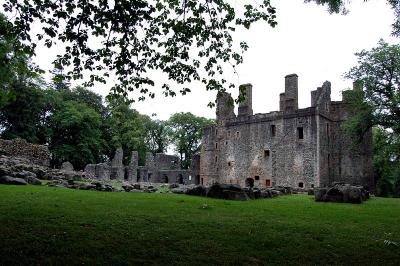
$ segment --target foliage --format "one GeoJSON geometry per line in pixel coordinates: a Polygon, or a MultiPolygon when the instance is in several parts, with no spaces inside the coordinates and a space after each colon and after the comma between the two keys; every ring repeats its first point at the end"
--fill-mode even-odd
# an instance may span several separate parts
{"type": "MultiPolygon", "coordinates": [[[[11,12],[16,15],[14,23],[21,39],[28,42],[33,52],[37,44],[32,35],[31,28],[34,21],[40,21],[42,31],[36,35],[48,47],[62,43],[66,51],[58,56],[55,65],[70,68],[65,77],[77,79],[82,77],[85,70],[92,71],[88,84],[92,85],[94,81],[106,82],[104,77],[108,77],[110,72],[115,73],[118,80],[112,91],[126,96],[128,91],[138,90],[141,94],[138,100],[143,100],[146,96],[154,97],[155,92],[151,87],[156,86],[151,73],[158,70],[179,85],[180,93],[185,94],[190,91],[187,85],[194,80],[202,81],[208,90],[224,90],[229,86],[221,75],[226,65],[234,67],[242,62],[242,54],[248,47],[245,42],[240,42],[240,47],[234,47],[232,33],[239,27],[249,28],[256,21],[264,21],[273,27],[276,25],[275,10],[271,5],[269,0],[253,1],[233,5],[228,1],[190,0],[116,1],[111,3],[104,0],[98,1],[94,0],[37,1],[7,0],[4,5],[5,12],[11,12]]],[[[173,96],[177,93],[171,88],[169,83],[156,84],[163,89],[163,95],[173,96]]]]}
{"type": "Polygon", "coordinates": [[[400,75],[400,44],[390,45],[380,39],[377,47],[369,51],[364,50],[355,54],[358,58],[358,65],[352,68],[345,76],[350,79],[355,80],[361,83],[365,96],[366,103],[373,109],[372,117],[368,117],[373,121],[368,122],[372,125],[379,125],[385,128],[390,129],[396,134],[400,134],[400,81],[398,78],[400,75]]]}
{"type": "Polygon", "coordinates": [[[47,126],[48,111],[51,109],[51,95],[47,94],[47,92],[41,89],[37,84],[31,83],[14,82],[7,88],[15,97],[15,99],[7,101],[0,110],[0,125],[2,129],[1,137],[6,139],[23,138],[32,143],[38,143],[43,144],[48,141],[49,133],[47,126]]]}
{"type": "Polygon", "coordinates": [[[56,108],[54,113],[50,119],[50,125],[52,132],[52,136],[49,147],[54,157],[53,159],[53,163],[59,166],[62,162],[69,161],[78,169],[83,169],[87,163],[95,163],[99,161],[103,144],[104,144],[100,128],[101,124],[101,117],[96,111],[84,104],[71,101],[62,101],[56,108]]]}
{"type": "Polygon", "coordinates": [[[18,82],[18,86],[25,82],[31,81],[31,78],[34,78],[39,71],[34,65],[29,62],[29,54],[26,48],[19,40],[15,29],[12,23],[8,21],[4,15],[0,12],[0,108],[5,104],[11,100],[15,100],[15,96],[10,88],[18,82]]]}
{"type": "Polygon", "coordinates": [[[129,160],[132,151],[138,151],[140,160],[140,164],[143,164],[147,149],[145,141],[146,134],[145,127],[150,118],[141,114],[135,110],[130,108],[130,104],[123,98],[116,98],[108,100],[111,114],[108,121],[108,125],[111,133],[111,145],[113,152],[120,147],[122,147],[124,152],[124,160],[126,164],[129,160]]]}
{"type": "MultiPolygon", "coordinates": [[[[351,1],[347,0],[305,0],[305,2],[314,2],[320,5],[324,5],[328,6],[328,9],[330,13],[341,13],[345,14],[348,13],[347,4],[351,1]]],[[[392,34],[395,36],[400,37],[400,0],[387,0],[388,5],[390,5],[394,12],[395,16],[395,20],[393,24],[392,25],[392,34]]],[[[368,0],[364,0],[365,3],[368,0]]]]}
{"type": "Polygon", "coordinates": [[[191,159],[194,155],[200,151],[200,146],[201,140],[203,133],[202,131],[203,127],[212,123],[212,121],[208,119],[202,117],[198,117],[190,113],[177,113],[171,116],[168,123],[171,128],[171,140],[180,156],[181,162],[181,167],[185,169],[189,168],[191,159]]]}
{"type": "Polygon", "coordinates": [[[60,264],[73,265],[77,264],[126,265],[313,265],[397,265],[400,258],[399,247],[386,245],[385,241],[400,243],[400,200],[375,197],[360,205],[353,205],[337,203],[315,203],[312,197],[305,195],[284,196],[272,199],[237,202],[174,194],[142,193],[112,193],[31,186],[20,187],[0,185],[0,213],[5,214],[0,216],[0,265],[60,264]]]}
{"type": "Polygon", "coordinates": [[[373,128],[373,136],[374,158],[373,156],[374,167],[377,177],[378,177],[377,188],[378,195],[383,196],[390,196],[388,195],[400,196],[398,189],[398,185],[400,181],[400,140],[397,136],[392,134],[386,130],[379,128],[373,128]]]}
{"type": "Polygon", "coordinates": [[[356,81],[354,90],[345,92],[344,97],[349,107],[349,117],[343,124],[343,128],[352,136],[360,141],[366,132],[373,127],[374,157],[374,164],[376,172],[378,194],[389,195],[395,192],[394,185],[398,183],[400,179],[400,81],[398,78],[400,75],[400,45],[390,45],[380,39],[377,47],[368,51],[364,50],[356,54],[358,58],[358,65],[352,68],[345,76],[348,78],[356,81]]]}
{"type": "Polygon", "coordinates": [[[146,123],[145,128],[146,134],[145,138],[145,142],[149,151],[153,153],[153,155],[157,153],[165,153],[170,143],[170,138],[171,132],[169,127],[168,126],[167,122],[159,120],[150,120],[146,123]]]}

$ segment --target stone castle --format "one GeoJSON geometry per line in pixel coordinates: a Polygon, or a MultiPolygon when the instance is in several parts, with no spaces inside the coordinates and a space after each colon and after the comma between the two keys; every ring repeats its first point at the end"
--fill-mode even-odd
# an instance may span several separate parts
{"type": "MultiPolygon", "coordinates": [[[[360,143],[356,143],[342,130],[341,126],[348,114],[346,101],[331,101],[331,84],[326,82],[319,88],[311,93],[311,107],[298,109],[298,78],[296,74],[285,76],[285,92],[280,94],[280,110],[264,114],[253,114],[252,105],[252,84],[242,85],[241,89],[245,91],[245,100],[239,104],[237,116],[234,112],[233,100],[230,94],[222,93],[217,98],[216,125],[205,127],[202,145],[200,163],[200,183],[206,185],[216,182],[244,186],[256,186],[260,187],[283,186],[307,188],[327,186],[335,182],[344,182],[352,184],[362,185],[374,189],[372,161],[372,132],[367,132],[360,143]]],[[[344,91],[344,100],[346,95],[344,91]]]]}

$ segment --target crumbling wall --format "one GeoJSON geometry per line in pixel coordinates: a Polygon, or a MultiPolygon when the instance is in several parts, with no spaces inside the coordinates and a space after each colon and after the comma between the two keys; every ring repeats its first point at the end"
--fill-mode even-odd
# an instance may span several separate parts
{"type": "MultiPolygon", "coordinates": [[[[250,182],[260,187],[277,186],[284,186],[308,188],[322,185],[327,186],[337,181],[373,187],[372,152],[372,142],[371,131],[366,134],[361,143],[354,146],[353,140],[341,129],[341,124],[347,119],[346,102],[332,102],[330,97],[331,91],[331,84],[327,81],[316,90],[311,92],[311,107],[298,110],[298,78],[296,74],[285,76],[285,93],[280,94],[280,111],[263,114],[250,115],[246,110],[251,110],[251,100],[247,99],[245,103],[239,105],[240,116],[229,115],[229,119],[220,115],[221,111],[217,109],[217,126],[205,127],[202,145],[200,163],[200,177],[207,185],[217,182],[244,186],[250,182]]],[[[219,102],[224,98],[218,97],[219,102]]]]}
{"type": "Polygon", "coordinates": [[[43,145],[38,145],[29,143],[23,139],[18,138],[11,140],[6,140],[0,139],[0,153],[9,156],[16,156],[24,158],[30,160],[32,163],[48,167],[50,164],[50,153],[47,146],[43,145]]]}

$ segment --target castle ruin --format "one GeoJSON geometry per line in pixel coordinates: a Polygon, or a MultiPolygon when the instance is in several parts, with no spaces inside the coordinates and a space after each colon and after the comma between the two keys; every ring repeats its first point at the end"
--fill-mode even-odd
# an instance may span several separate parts
{"type": "Polygon", "coordinates": [[[242,85],[241,90],[245,90],[245,100],[239,104],[237,116],[234,111],[233,101],[231,95],[227,93],[222,93],[217,97],[216,124],[205,128],[202,143],[200,163],[200,183],[206,185],[216,182],[244,186],[256,186],[260,187],[283,186],[305,188],[328,186],[335,182],[344,182],[352,184],[362,185],[374,189],[372,161],[372,136],[371,131],[367,132],[360,143],[355,143],[343,130],[341,126],[348,116],[348,109],[345,101],[331,101],[331,84],[327,81],[319,88],[311,93],[311,107],[298,109],[298,78],[296,74],[285,76],[285,92],[280,94],[280,110],[264,114],[253,114],[252,105],[252,84],[242,85]]]}

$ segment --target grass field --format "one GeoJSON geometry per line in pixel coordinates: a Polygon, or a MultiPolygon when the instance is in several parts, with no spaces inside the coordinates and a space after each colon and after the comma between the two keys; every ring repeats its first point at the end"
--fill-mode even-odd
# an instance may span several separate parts
{"type": "Polygon", "coordinates": [[[54,264],[65,265],[81,264],[146,265],[258,265],[273,264],[320,265],[400,265],[400,199],[373,198],[359,205],[314,202],[312,197],[304,195],[283,196],[278,198],[240,202],[227,201],[171,194],[117,193],[73,190],[40,186],[10,186],[0,185],[0,265],[54,264]]]}

